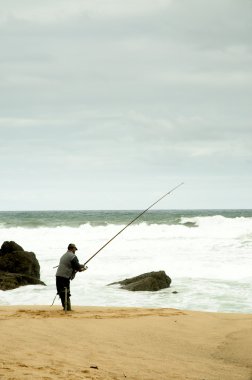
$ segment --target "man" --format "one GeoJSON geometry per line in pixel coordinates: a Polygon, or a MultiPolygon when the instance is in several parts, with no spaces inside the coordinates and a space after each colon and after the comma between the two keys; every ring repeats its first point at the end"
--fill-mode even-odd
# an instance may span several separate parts
{"type": "Polygon", "coordinates": [[[75,253],[77,249],[76,245],[72,243],[68,245],[68,249],[66,253],[61,257],[59,265],[56,274],[56,283],[57,293],[60,297],[63,309],[71,310],[70,293],[70,282],[75,276],[76,272],[80,272],[85,270],[88,268],[80,264],[78,259],[75,253]],[[67,290],[67,305],[65,305],[65,287],[67,290]]]}

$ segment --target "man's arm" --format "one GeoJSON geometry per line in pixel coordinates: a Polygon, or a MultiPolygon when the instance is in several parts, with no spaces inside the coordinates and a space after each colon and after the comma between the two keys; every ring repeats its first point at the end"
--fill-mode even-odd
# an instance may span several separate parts
{"type": "Polygon", "coordinates": [[[87,267],[83,267],[85,266],[80,264],[78,259],[76,255],[71,261],[71,265],[72,267],[75,271],[79,271],[79,272],[83,271],[87,269],[87,267]]]}

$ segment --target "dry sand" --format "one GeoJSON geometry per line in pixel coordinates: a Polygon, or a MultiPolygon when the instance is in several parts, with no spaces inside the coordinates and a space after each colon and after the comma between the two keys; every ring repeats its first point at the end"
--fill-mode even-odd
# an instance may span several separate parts
{"type": "Polygon", "coordinates": [[[75,307],[74,311],[66,314],[57,306],[50,307],[42,306],[12,306],[10,307],[0,307],[0,335],[1,339],[0,356],[0,379],[16,380],[25,379],[64,379],[75,380],[79,379],[148,380],[169,379],[226,380],[252,379],[252,315],[208,313],[163,309],[92,307],[75,307]]]}

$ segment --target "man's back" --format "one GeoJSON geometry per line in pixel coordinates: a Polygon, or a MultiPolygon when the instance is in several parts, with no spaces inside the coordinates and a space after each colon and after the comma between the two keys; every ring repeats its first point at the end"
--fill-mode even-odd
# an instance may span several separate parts
{"type": "Polygon", "coordinates": [[[61,258],[60,261],[56,274],[56,276],[64,277],[70,279],[73,273],[72,261],[75,257],[75,254],[72,252],[68,250],[61,258]]]}

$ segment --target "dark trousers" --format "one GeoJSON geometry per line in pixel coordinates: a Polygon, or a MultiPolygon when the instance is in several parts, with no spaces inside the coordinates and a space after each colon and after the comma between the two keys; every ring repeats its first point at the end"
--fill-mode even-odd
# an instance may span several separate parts
{"type": "Polygon", "coordinates": [[[71,297],[70,290],[70,279],[58,276],[56,276],[56,283],[57,293],[59,296],[60,297],[63,308],[64,310],[65,308],[65,287],[67,290],[67,304],[66,306],[67,310],[71,310],[70,295],[71,297]]]}

